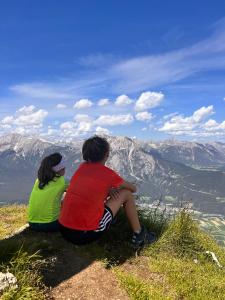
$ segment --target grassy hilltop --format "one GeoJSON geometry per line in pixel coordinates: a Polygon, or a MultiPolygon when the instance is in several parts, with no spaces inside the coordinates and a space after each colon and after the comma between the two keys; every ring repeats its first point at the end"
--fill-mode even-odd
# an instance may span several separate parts
{"type": "Polygon", "coordinates": [[[27,229],[15,236],[3,239],[7,235],[11,233],[26,223],[26,206],[17,206],[13,205],[0,208],[0,268],[1,272],[10,271],[18,278],[18,289],[9,288],[0,296],[0,300],[35,299],[138,299],[142,300],[193,299],[211,300],[224,299],[225,285],[225,267],[218,267],[206,251],[211,251],[215,253],[221,265],[225,266],[225,257],[224,248],[218,246],[208,234],[200,230],[189,214],[183,209],[175,218],[170,219],[161,212],[155,210],[148,214],[140,213],[143,222],[158,234],[159,239],[155,244],[145,248],[138,253],[129,247],[130,231],[123,214],[121,213],[117,224],[111,228],[109,234],[99,241],[87,246],[78,247],[64,241],[59,233],[49,234],[33,233],[27,229]]]}

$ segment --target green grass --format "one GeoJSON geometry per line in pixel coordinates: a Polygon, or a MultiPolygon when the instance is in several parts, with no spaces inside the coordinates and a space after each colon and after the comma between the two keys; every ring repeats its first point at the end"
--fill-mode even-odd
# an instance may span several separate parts
{"type": "MultiPolygon", "coordinates": [[[[215,253],[220,263],[225,267],[225,255],[224,248],[220,247],[208,234],[200,230],[197,223],[192,218],[188,211],[184,209],[174,218],[168,216],[166,212],[156,209],[150,212],[140,211],[140,218],[142,223],[157,234],[158,238],[157,242],[147,247],[138,253],[139,259],[146,258],[145,264],[147,273],[143,276],[132,272],[132,266],[128,274],[123,267],[125,262],[132,264],[137,262],[136,258],[137,253],[130,246],[131,231],[124,214],[120,213],[118,217],[118,221],[102,239],[92,244],[80,247],[73,246],[74,255],[86,257],[92,261],[97,260],[102,261],[105,267],[114,271],[122,286],[127,292],[131,299],[144,300],[167,300],[171,299],[216,300],[224,299],[225,283],[225,268],[219,268],[205,252],[210,251],[215,253]],[[197,264],[193,261],[197,259],[197,264]]],[[[46,289],[42,283],[41,270],[44,265],[44,260],[53,254],[57,255],[59,249],[66,249],[70,245],[65,243],[59,234],[33,234],[28,230],[18,236],[0,242],[0,271],[10,271],[18,278],[18,290],[9,289],[2,295],[1,300],[16,299],[47,299],[46,289]]],[[[4,213],[4,217],[1,221],[0,228],[10,222],[10,231],[26,223],[26,208],[13,206],[10,211],[10,207],[1,208],[4,213]],[[18,208],[18,222],[16,219],[18,208]]],[[[4,234],[8,234],[9,230],[4,230],[4,234]]]]}
{"type": "Polygon", "coordinates": [[[9,272],[13,274],[17,279],[17,283],[18,287],[16,288],[10,288],[6,289],[0,299],[3,300],[34,300],[40,300],[45,299],[45,288],[42,283],[42,278],[39,273],[39,268],[41,264],[38,262],[39,256],[36,254],[30,255],[21,248],[20,250],[16,252],[7,264],[2,264],[0,267],[1,272],[9,272]]]}
{"type": "Polygon", "coordinates": [[[225,267],[225,255],[224,248],[220,247],[208,234],[199,230],[197,223],[193,221],[190,215],[186,210],[182,210],[171,223],[162,235],[158,242],[152,247],[145,250],[145,254],[149,256],[149,269],[154,272],[159,272],[165,275],[169,284],[176,292],[178,296],[178,299],[191,299],[195,300],[216,299],[224,299],[225,285],[225,268],[219,268],[206,253],[206,251],[211,251],[215,253],[220,263],[225,267]],[[193,261],[197,259],[197,264],[193,261]]]}
{"type": "Polygon", "coordinates": [[[164,274],[166,276],[169,286],[173,287],[173,288],[178,296],[178,299],[201,300],[209,299],[212,300],[224,300],[225,282],[224,280],[225,276],[225,269],[219,269],[216,265],[211,262],[200,262],[196,264],[193,260],[189,259],[183,259],[176,257],[164,253],[160,253],[157,257],[150,259],[150,269],[155,272],[159,272],[164,274]]]}
{"type": "Polygon", "coordinates": [[[115,272],[120,281],[122,286],[123,286],[130,297],[131,299],[138,300],[167,300],[176,299],[175,296],[174,291],[171,289],[168,291],[166,286],[160,282],[154,281],[155,280],[147,281],[146,281],[130,274],[117,270],[115,272]]]}
{"type": "Polygon", "coordinates": [[[11,205],[9,206],[4,206],[0,207],[0,217],[1,215],[0,222],[0,239],[10,234],[11,234],[17,229],[23,225],[26,224],[27,220],[27,206],[23,205],[11,205]]]}

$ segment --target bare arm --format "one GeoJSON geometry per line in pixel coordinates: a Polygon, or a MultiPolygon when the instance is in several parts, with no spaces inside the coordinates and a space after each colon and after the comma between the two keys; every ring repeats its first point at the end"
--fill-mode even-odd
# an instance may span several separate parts
{"type": "Polygon", "coordinates": [[[137,191],[137,189],[135,185],[129,182],[125,181],[119,186],[119,189],[126,189],[132,192],[133,193],[137,191]]]}

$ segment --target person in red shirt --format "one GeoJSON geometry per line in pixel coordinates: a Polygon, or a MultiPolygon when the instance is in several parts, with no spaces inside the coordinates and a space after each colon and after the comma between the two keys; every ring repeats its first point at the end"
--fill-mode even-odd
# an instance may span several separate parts
{"type": "Polygon", "coordinates": [[[60,226],[60,230],[64,238],[76,244],[85,244],[98,239],[109,227],[113,219],[121,207],[123,207],[131,227],[133,231],[132,244],[138,247],[146,243],[152,242],[155,238],[154,234],[149,232],[143,227],[140,224],[133,194],[136,190],[135,185],[126,181],[114,171],[104,165],[109,157],[110,147],[106,139],[98,136],[94,136],[85,141],[82,148],[82,153],[84,161],[77,169],[72,178],[64,199],[59,220],[60,226]]]}

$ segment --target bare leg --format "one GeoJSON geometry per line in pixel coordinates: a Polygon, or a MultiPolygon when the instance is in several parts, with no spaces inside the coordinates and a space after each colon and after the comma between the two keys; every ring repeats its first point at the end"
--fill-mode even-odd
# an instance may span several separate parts
{"type": "Polygon", "coordinates": [[[116,215],[122,205],[123,205],[126,215],[129,221],[131,227],[134,232],[137,232],[141,230],[141,228],[138,216],[134,198],[132,193],[130,191],[126,190],[122,190],[119,195],[117,199],[112,199],[111,197],[108,201],[107,199],[106,205],[111,209],[114,217],[116,215]]]}

